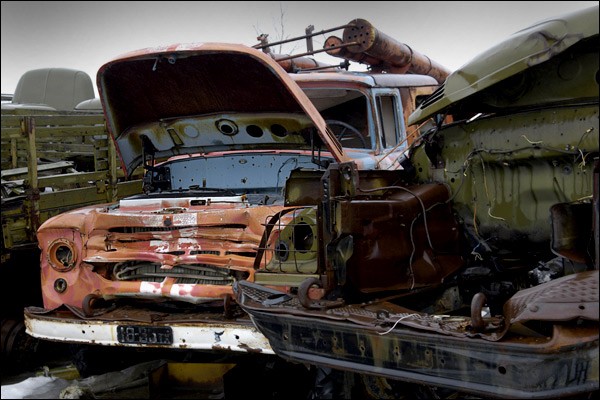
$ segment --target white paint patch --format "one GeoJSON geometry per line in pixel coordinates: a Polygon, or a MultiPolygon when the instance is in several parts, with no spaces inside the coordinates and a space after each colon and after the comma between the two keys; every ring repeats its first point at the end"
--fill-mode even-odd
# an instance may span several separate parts
{"type": "Polygon", "coordinates": [[[191,298],[192,289],[193,289],[195,285],[191,284],[173,284],[170,293],[171,297],[175,298],[176,299],[182,299],[191,298]]]}
{"type": "Polygon", "coordinates": [[[169,243],[165,241],[157,240],[151,240],[149,246],[154,249],[155,252],[165,252],[169,251],[169,243]]]}
{"type": "Polygon", "coordinates": [[[144,282],[144,281],[140,283],[140,293],[150,294],[157,295],[161,295],[162,293],[161,289],[163,285],[163,283],[151,282],[144,282]]]}

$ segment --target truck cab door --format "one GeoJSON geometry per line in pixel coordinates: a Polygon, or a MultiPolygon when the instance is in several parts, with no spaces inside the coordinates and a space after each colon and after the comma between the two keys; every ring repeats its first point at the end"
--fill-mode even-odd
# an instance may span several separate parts
{"type": "Polygon", "coordinates": [[[402,103],[398,89],[373,89],[373,97],[375,104],[374,110],[375,110],[374,116],[378,142],[376,154],[378,169],[395,169],[399,168],[399,158],[407,147],[406,132],[405,122],[402,117],[402,103]]]}

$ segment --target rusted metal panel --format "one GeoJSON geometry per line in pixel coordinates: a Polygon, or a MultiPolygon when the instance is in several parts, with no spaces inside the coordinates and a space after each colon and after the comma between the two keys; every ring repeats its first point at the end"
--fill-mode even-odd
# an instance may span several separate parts
{"type": "MultiPolygon", "coordinates": [[[[440,281],[463,265],[457,249],[458,228],[448,210],[439,209],[427,216],[431,222],[414,220],[413,216],[419,213],[411,213],[409,203],[414,200],[413,207],[419,207],[414,196],[409,196],[404,199],[389,199],[379,202],[367,201],[363,203],[356,201],[339,204],[339,234],[352,234],[354,241],[353,257],[346,265],[348,277],[356,287],[366,291],[419,287],[440,281]],[[454,257],[435,256],[436,251],[454,255],[454,257]],[[428,246],[428,238],[433,245],[433,250],[428,246]]],[[[422,200],[427,204],[427,199],[422,200]]]]}
{"type": "Polygon", "coordinates": [[[600,311],[599,306],[599,270],[594,270],[566,276],[536,287],[522,290],[510,299],[504,306],[504,312],[510,324],[529,320],[544,321],[565,321],[579,318],[598,321],[600,311]]]}
{"type": "Polygon", "coordinates": [[[122,210],[117,212],[95,207],[64,214],[45,224],[38,234],[42,251],[46,254],[52,250],[52,243],[62,237],[68,237],[79,253],[75,255],[76,263],[70,271],[59,271],[46,259],[42,259],[42,278],[45,294],[44,306],[52,310],[63,303],[81,308],[85,298],[90,294],[110,298],[121,296],[156,298],[171,297],[190,302],[202,302],[208,299],[222,299],[231,293],[231,277],[240,274],[243,278],[252,280],[254,272],[254,257],[264,229],[262,224],[272,215],[281,210],[281,206],[248,208],[242,200],[235,203],[213,201],[209,206],[190,206],[190,199],[174,199],[156,202],[148,201],[139,204],[134,201],[124,202],[122,210]],[[54,286],[57,279],[65,279],[70,290],[57,293],[54,286]],[[186,277],[205,284],[176,283],[186,277]],[[185,206],[184,212],[163,212],[167,210],[185,206]],[[134,276],[145,271],[147,282],[134,276]],[[215,284],[208,284],[212,278],[215,284]],[[76,233],[69,230],[74,228],[76,233]]]}
{"type": "Polygon", "coordinates": [[[397,41],[377,29],[369,21],[362,19],[355,19],[350,22],[343,32],[343,40],[334,36],[328,38],[325,44],[326,49],[334,47],[334,50],[329,50],[328,54],[367,64],[376,69],[387,70],[392,73],[412,73],[434,77],[440,85],[450,73],[449,70],[405,44],[397,41]],[[336,48],[344,43],[347,47],[336,48]]]}
{"type": "MultiPolygon", "coordinates": [[[[248,282],[241,282],[235,287],[241,306],[251,314],[256,325],[270,341],[276,354],[286,359],[369,374],[390,379],[448,388],[477,395],[507,398],[552,398],[575,395],[598,390],[598,338],[597,325],[554,325],[549,336],[532,337],[512,335],[501,341],[507,330],[501,322],[487,332],[477,334],[470,330],[470,318],[428,315],[414,312],[395,313],[397,307],[383,302],[319,310],[309,310],[301,306],[296,296],[280,295],[278,303],[274,301],[276,292],[248,282]]],[[[594,275],[584,279],[597,280],[597,270],[594,275]]]]}

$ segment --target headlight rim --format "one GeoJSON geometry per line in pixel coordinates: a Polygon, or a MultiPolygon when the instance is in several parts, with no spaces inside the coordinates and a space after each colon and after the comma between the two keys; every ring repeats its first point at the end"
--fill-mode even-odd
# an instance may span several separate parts
{"type": "Polygon", "coordinates": [[[70,271],[76,267],[78,260],[79,252],[78,254],[77,248],[74,242],[68,239],[64,238],[58,238],[51,242],[47,249],[47,253],[46,257],[50,266],[55,270],[59,272],[66,272],[70,271]],[[62,247],[66,247],[71,253],[70,260],[67,265],[59,260],[64,258],[64,256],[59,256],[57,253],[62,247]]]}

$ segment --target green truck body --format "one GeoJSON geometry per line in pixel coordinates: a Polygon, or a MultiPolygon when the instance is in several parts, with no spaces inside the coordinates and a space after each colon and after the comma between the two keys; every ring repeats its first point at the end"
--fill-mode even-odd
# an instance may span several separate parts
{"type": "Polygon", "coordinates": [[[136,179],[125,181],[116,156],[113,143],[108,137],[104,123],[104,117],[101,113],[77,114],[73,113],[39,114],[2,111],[2,175],[3,187],[2,210],[2,263],[8,261],[15,250],[37,248],[35,232],[41,223],[53,216],[72,209],[94,204],[109,203],[141,191],[141,181],[136,179]],[[42,164],[37,160],[50,160],[42,164]]]}
{"type": "Polygon", "coordinates": [[[11,290],[4,290],[2,296],[2,354],[9,357],[26,349],[28,339],[25,333],[23,321],[23,306],[41,304],[39,263],[40,255],[36,234],[38,227],[47,220],[66,211],[89,205],[114,202],[121,198],[142,192],[141,173],[136,170],[128,181],[124,178],[113,143],[106,130],[104,116],[98,100],[91,98],[94,93],[91,78],[81,71],[59,68],[46,68],[26,72],[22,77],[13,96],[3,97],[1,120],[1,175],[2,181],[1,218],[2,226],[1,259],[1,277],[3,282],[20,282],[11,290]]]}

